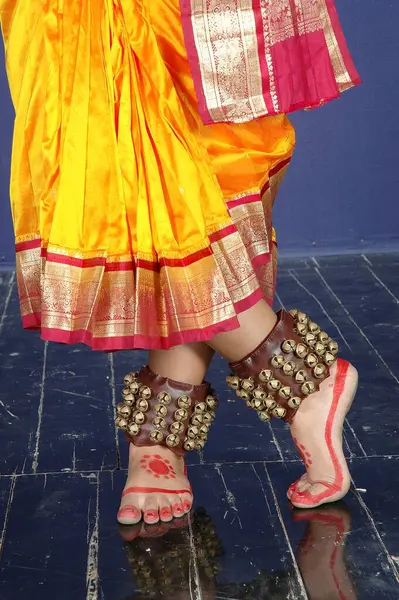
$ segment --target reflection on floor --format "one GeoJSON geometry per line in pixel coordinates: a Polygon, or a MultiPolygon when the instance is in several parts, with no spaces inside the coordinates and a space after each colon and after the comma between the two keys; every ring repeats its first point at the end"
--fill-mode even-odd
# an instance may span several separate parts
{"type": "Polygon", "coordinates": [[[189,472],[196,496],[196,511],[187,522],[174,521],[168,531],[154,527],[117,529],[115,515],[124,481],[127,453],[123,439],[116,434],[113,422],[114,407],[122,388],[123,375],[146,360],[143,352],[104,355],[87,349],[42,343],[37,334],[21,331],[14,274],[0,272],[0,474],[0,599],[81,600],[302,600],[399,599],[399,458],[398,421],[399,365],[396,336],[399,325],[399,255],[392,255],[354,256],[282,261],[277,300],[280,305],[302,307],[341,343],[343,357],[354,361],[361,375],[358,398],[345,426],[345,448],[353,476],[353,487],[345,502],[309,511],[294,511],[285,497],[286,487],[303,472],[285,425],[275,422],[272,428],[261,424],[228,390],[225,382],[226,364],[216,359],[209,374],[220,395],[221,406],[205,452],[189,457],[189,472]]]}

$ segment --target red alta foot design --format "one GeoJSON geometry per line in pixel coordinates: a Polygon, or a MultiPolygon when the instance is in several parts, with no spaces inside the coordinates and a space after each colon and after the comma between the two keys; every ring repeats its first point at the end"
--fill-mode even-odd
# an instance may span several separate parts
{"type": "MultiPolygon", "coordinates": [[[[342,449],[342,427],[344,418],[350,408],[357,388],[346,390],[351,396],[344,413],[340,415],[342,419],[342,423],[336,423],[337,414],[347,383],[348,373],[351,366],[348,362],[338,359],[335,380],[333,387],[333,397],[325,427],[325,441],[334,471],[334,478],[332,482],[321,480],[313,480],[306,475],[295,482],[288,490],[288,496],[293,504],[299,508],[314,508],[329,502],[334,502],[344,497],[350,488],[350,477],[342,449]],[[321,490],[317,493],[310,491],[315,487],[321,490]],[[301,490],[302,485],[306,488],[301,490]]],[[[311,454],[306,450],[305,446],[294,439],[307,468],[312,464],[311,454]]]]}
{"type": "Polygon", "coordinates": [[[158,454],[152,455],[146,454],[140,461],[141,469],[146,471],[147,475],[153,475],[157,479],[163,478],[167,480],[176,478],[176,472],[174,468],[171,464],[169,460],[165,459],[158,454]]]}

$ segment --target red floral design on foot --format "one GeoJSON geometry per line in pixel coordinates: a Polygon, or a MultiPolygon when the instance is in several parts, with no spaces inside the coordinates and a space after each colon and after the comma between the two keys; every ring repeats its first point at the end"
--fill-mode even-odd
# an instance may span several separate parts
{"type": "Polygon", "coordinates": [[[293,438],[299,452],[306,468],[313,464],[312,457],[311,453],[307,451],[305,446],[303,444],[299,444],[298,440],[295,437],[293,438]]]}
{"type": "Polygon", "coordinates": [[[163,478],[167,480],[176,478],[176,472],[174,468],[171,464],[169,460],[164,458],[158,454],[153,455],[145,455],[140,461],[141,465],[141,469],[146,471],[150,475],[157,479],[163,478]]]}

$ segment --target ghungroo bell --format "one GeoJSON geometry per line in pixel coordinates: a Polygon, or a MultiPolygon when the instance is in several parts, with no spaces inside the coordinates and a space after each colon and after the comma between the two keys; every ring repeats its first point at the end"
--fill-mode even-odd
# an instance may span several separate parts
{"type": "Polygon", "coordinates": [[[294,309],[288,313],[282,310],[278,314],[278,321],[271,333],[258,348],[239,363],[230,365],[233,373],[227,380],[228,385],[234,389],[237,395],[245,400],[248,406],[256,410],[261,420],[267,423],[273,415],[291,423],[303,399],[317,391],[321,382],[329,376],[329,367],[335,362],[338,351],[338,344],[303,312],[294,309]]]}
{"type": "Polygon", "coordinates": [[[143,367],[139,373],[129,373],[124,379],[125,387],[122,393],[122,401],[117,407],[116,426],[125,431],[128,439],[137,446],[147,446],[153,444],[164,445],[178,454],[191,450],[203,448],[206,442],[209,428],[215,417],[215,410],[219,404],[207,383],[197,386],[174,381],[155,374],[147,367],[143,367]]]}

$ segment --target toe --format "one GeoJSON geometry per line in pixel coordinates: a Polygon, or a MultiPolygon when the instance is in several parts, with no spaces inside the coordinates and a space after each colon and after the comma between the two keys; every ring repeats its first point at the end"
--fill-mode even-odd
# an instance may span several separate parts
{"type": "Polygon", "coordinates": [[[136,506],[132,505],[125,505],[120,508],[117,515],[117,519],[120,524],[125,525],[133,525],[137,523],[141,520],[142,516],[141,512],[136,506]]]}
{"type": "Polygon", "coordinates": [[[183,516],[184,514],[184,510],[182,502],[179,500],[180,501],[175,501],[173,505],[172,506],[173,515],[175,518],[179,518],[183,516]]]}
{"type": "Polygon", "coordinates": [[[193,498],[192,496],[188,494],[184,494],[181,498],[181,502],[183,507],[184,514],[185,514],[189,513],[192,507],[193,503],[193,498]]]}
{"type": "Polygon", "coordinates": [[[173,518],[173,513],[172,508],[170,504],[165,503],[162,507],[162,504],[159,511],[161,521],[165,523],[170,522],[173,518]]]}
{"type": "Polygon", "coordinates": [[[309,485],[307,474],[304,474],[303,476],[290,485],[287,491],[287,495],[290,500],[291,498],[293,493],[299,491],[304,491],[309,485]]]}
{"type": "Polygon", "coordinates": [[[158,523],[159,519],[160,519],[158,510],[158,506],[154,503],[154,500],[150,499],[146,501],[143,511],[143,516],[144,522],[150,525],[157,523],[158,523]]]}

